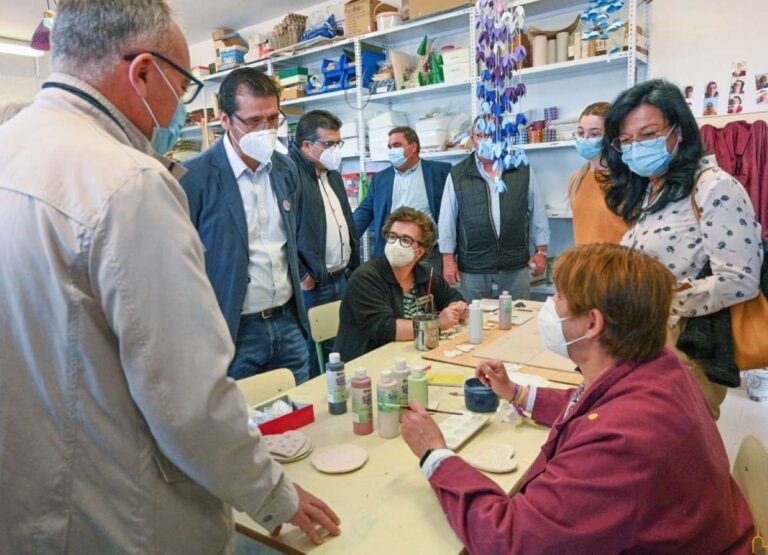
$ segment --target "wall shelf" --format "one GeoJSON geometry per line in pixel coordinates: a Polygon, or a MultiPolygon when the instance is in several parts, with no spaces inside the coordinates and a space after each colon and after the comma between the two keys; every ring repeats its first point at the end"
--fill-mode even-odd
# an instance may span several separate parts
{"type": "MultiPolygon", "coordinates": [[[[523,82],[527,84],[550,79],[557,79],[586,74],[592,74],[597,71],[603,71],[620,70],[627,71],[629,52],[625,51],[610,55],[603,55],[534,67],[524,68],[519,72],[523,82]]],[[[648,58],[638,52],[636,57],[639,62],[646,64],[648,58]]]]}
{"type": "Polygon", "coordinates": [[[344,89],[335,91],[288,100],[280,102],[281,106],[287,106],[307,104],[325,100],[326,101],[330,100],[335,101],[344,101],[345,95],[348,95],[347,98],[355,98],[357,94],[355,89],[344,89]]]}
{"type": "Polygon", "coordinates": [[[393,91],[369,95],[364,97],[364,101],[377,101],[420,94],[447,93],[464,92],[468,92],[468,88],[472,84],[468,81],[456,83],[443,83],[393,91]]]}
{"type": "Polygon", "coordinates": [[[575,144],[575,140],[564,140],[560,141],[549,142],[539,143],[532,143],[519,145],[522,149],[526,151],[545,150],[563,148],[573,148],[575,144]]]}

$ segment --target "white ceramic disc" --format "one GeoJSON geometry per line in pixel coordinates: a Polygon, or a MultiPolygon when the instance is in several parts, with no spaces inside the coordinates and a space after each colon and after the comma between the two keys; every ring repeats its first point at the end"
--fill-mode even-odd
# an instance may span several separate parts
{"type": "Polygon", "coordinates": [[[481,446],[461,456],[471,465],[481,470],[493,473],[506,473],[514,471],[519,464],[513,459],[514,453],[514,449],[511,445],[505,444],[494,443],[481,446]]]}
{"type": "Polygon", "coordinates": [[[367,452],[363,448],[350,444],[342,444],[335,446],[325,447],[317,450],[311,459],[312,465],[320,472],[331,474],[335,474],[351,472],[358,469],[364,465],[368,457],[367,452]]]}

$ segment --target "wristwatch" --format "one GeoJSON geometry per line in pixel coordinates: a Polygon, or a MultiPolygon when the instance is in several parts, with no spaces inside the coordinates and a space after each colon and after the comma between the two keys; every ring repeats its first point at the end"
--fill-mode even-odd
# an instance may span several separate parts
{"type": "Polygon", "coordinates": [[[435,451],[435,448],[429,448],[423,455],[420,460],[419,463],[419,467],[422,468],[427,459],[431,454],[431,453],[435,451]]]}

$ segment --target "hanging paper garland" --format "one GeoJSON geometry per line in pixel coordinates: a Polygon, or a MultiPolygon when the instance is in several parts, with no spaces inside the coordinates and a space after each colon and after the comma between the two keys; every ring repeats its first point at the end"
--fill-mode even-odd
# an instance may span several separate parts
{"type": "Polygon", "coordinates": [[[477,35],[476,61],[479,67],[480,81],[476,89],[476,95],[480,103],[480,113],[483,117],[478,120],[476,129],[492,137],[492,148],[486,154],[493,159],[497,178],[497,191],[502,192],[507,189],[501,177],[504,170],[528,163],[525,153],[516,142],[519,126],[525,126],[527,121],[516,105],[527,92],[518,70],[528,55],[522,43],[523,25],[525,18],[525,11],[520,5],[513,9],[507,0],[477,0],[477,17],[475,23],[477,35]]]}
{"type": "Polygon", "coordinates": [[[609,55],[620,52],[621,48],[617,39],[615,33],[623,28],[625,24],[624,21],[617,17],[611,21],[613,14],[617,14],[624,6],[626,0],[590,0],[589,7],[580,17],[584,25],[585,31],[582,37],[582,41],[587,42],[595,40],[611,40],[611,45],[608,51],[609,55]]]}

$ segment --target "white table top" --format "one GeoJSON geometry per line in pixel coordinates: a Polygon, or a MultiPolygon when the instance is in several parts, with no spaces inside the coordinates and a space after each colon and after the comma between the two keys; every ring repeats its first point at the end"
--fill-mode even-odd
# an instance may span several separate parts
{"type": "MultiPolygon", "coordinates": [[[[346,364],[347,373],[351,374],[356,367],[365,366],[374,384],[374,433],[366,436],[358,436],[352,433],[351,413],[335,416],[328,414],[325,375],[310,381],[288,392],[295,401],[314,403],[315,422],[300,429],[312,440],[313,448],[342,443],[352,443],[366,449],[369,456],[367,463],[357,471],[342,475],[323,475],[311,466],[310,457],[283,466],[291,479],[326,502],[340,516],[342,534],[338,537],[328,537],[322,546],[314,546],[298,528],[286,523],[275,547],[289,553],[460,553],[463,547],[449,525],[433,491],[419,469],[418,462],[402,438],[383,439],[379,436],[375,405],[375,385],[381,371],[392,367],[396,357],[403,357],[412,365],[430,363],[423,360],[411,341],[391,343],[346,364]]],[[[489,443],[510,443],[515,449],[519,469],[509,474],[487,474],[506,491],[512,491],[537,456],[549,432],[547,428],[528,423],[520,427],[492,419],[491,423],[464,445],[463,450],[489,443]]],[[[463,397],[451,396],[449,392],[463,392],[462,388],[429,386],[430,401],[440,399],[439,408],[445,410],[465,410],[463,397]]],[[[267,532],[243,513],[235,513],[241,531],[257,535],[263,542],[267,532]]],[[[474,372],[470,368],[434,362],[434,370],[464,371],[468,376],[474,372]]],[[[439,422],[449,416],[435,413],[435,420],[439,422]]]]}

